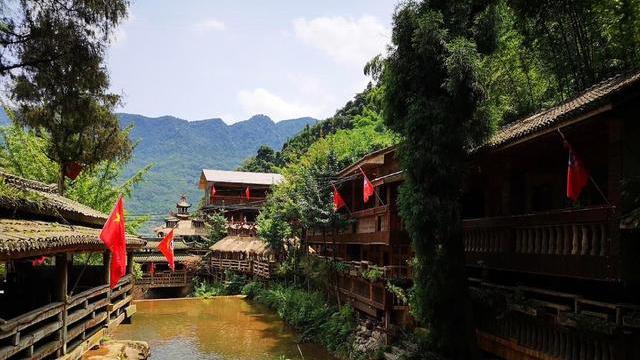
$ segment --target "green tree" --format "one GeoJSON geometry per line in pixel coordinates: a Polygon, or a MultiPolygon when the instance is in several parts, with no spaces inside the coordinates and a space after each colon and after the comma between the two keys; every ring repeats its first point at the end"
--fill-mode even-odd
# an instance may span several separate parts
{"type": "MultiPolygon", "coordinates": [[[[115,160],[105,160],[88,171],[83,172],[75,181],[66,180],[68,190],[66,196],[97,210],[106,213],[110,211],[120,194],[130,197],[136,184],[142,182],[152,165],[146,167],[137,171],[130,177],[122,180],[124,169],[130,158],[120,158],[115,160]]],[[[11,126],[0,127],[0,170],[29,179],[50,183],[58,180],[58,166],[45,155],[44,150],[48,146],[46,137],[37,136],[33,130],[26,130],[15,124],[11,126]]],[[[148,220],[148,216],[136,216],[126,218],[127,231],[135,234],[141,225],[148,220]]],[[[10,110],[5,108],[11,119],[14,115],[10,110]]]]}
{"type": "Polygon", "coordinates": [[[494,52],[496,42],[491,40],[495,33],[491,25],[489,11],[496,11],[487,1],[410,1],[400,4],[393,18],[392,47],[384,65],[383,82],[385,89],[385,120],[389,127],[402,135],[400,158],[405,170],[405,181],[400,192],[400,211],[412,240],[416,255],[413,309],[417,318],[428,325],[430,345],[435,352],[452,359],[469,359],[478,357],[475,341],[474,328],[466,283],[460,201],[468,152],[486,138],[491,127],[490,119],[482,107],[485,93],[480,81],[481,53],[494,52]]]}
{"type": "Polygon", "coordinates": [[[74,39],[81,39],[84,47],[101,48],[113,29],[119,24],[127,14],[129,0],[106,0],[102,1],[84,0],[22,0],[18,1],[4,1],[0,3],[0,44],[4,50],[0,54],[0,76],[20,73],[24,68],[44,67],[48,66],[56,59],[67,58],[69,52],[73,50],[74,39]]]}
{"type": "Polygon", "coordinates": [[[212,245],[227,236],[227,221],[222,212],[216,212],[211,214],[207,215],[206,219],[206,223],[209,228],[209,239],[208,246],[212,245]]]}
{"type": "Polygon", "coordinates": [[[17,61],[24,64],[17,73],[13,74],[12,96],[21,107],[16,119],[20,125],[31,127],[48,139],[45,152],[50,159],[59,165],[58,187],[60,194],[64,194],[64,178],[65,166],[72,163],[79,163],[90,169],[103,161],[129,157],[133,147],[125,132],[121,131],[113,110],[119,101],[119,96],[108,93],[109,81],[107,72],[102,62],[111,29],[126,16],[127,1],[112,0],[98,3],[87,1],[21,1],[21,26],[12,21],[10,26],[5,18],[4,35],[19,31],[27,32],[25,40],[20,40],[16,53],[17,61]]]}

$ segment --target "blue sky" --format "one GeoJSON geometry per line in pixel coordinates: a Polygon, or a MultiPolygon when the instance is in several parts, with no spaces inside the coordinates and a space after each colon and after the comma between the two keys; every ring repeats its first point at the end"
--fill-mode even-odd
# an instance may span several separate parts
{"type": "Polygon", "coordinates": [[[263,113],[277,120],[306,116],[325,118],[331,115],[357,92],[363,89],[368,80],[362,73],[362,67],[372,56],[384,52],[389,40],[392,14],[397,0],[309,1],[250,1],[246,0],[228,1],[133,1],[128,20],[118,29],[107,57],[113,91],[123,95],[124,105],[118,110],[150,116],[172,115],[190,120],[220,117],[228,123],[244,120],[256,113],[263,113]]]}

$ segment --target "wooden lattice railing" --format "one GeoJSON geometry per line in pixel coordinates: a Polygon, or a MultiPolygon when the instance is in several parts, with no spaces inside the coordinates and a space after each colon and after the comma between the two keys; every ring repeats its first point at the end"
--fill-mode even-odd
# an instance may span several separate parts
{"type": "Polygon", "coordinates": [[[55,355],[59,357],[99,330],[123,319],[124,311],[131,303],[131,295],[132,285],[130,276],[125,276],[114,289],[110,290],[108,285],[98,286],[68,297],[65,302],[55,302],[33,310],[9,320],[0,322],[0,359],[39,359],[55,355]],[[115,313],[115,317],[110,316],[115,313]]]}

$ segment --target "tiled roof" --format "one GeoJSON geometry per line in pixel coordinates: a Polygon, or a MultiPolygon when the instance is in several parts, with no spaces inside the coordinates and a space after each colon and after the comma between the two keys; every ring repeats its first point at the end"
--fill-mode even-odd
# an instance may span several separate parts
{"type": "MultiPolygon", "coordinates": [[[[148,262],[160,263],[167,262],[166,258],[162,255],[151,255],[137,254],[133,256],[133,261],[140,263],[150,263],[148,262]]],[[[183,263],[189,261],[197,261],[201,260],[201,257],[196,255],[174,255],[174,262],[183,263]]]]}
{"type": "Polygon", "coordinates": [[[154,233],[164,235],[169,233],[173,228],[175,236],[197,236],[206,237],[208,234],[207,229],[203,226],[197,227],[193,225],[193,220],[185,220],[179,219],[176,227],[174,228],[162,226],[157,227],[153,229],[154,233]]]}
{"type": "MultiPolygon", "coordinates": [[[[158,250],[158,245],[160,244],[161,240],[147,240],[145,245],[144,250],[158,250]]],[[[179,240],[175,240],[174,243],[174,250],[184,250],[189,249],[189,246],[185,243],[184,242],[179,240]]]]}
{"type": "Polygon", "coordinates": [[[235,171],[214,170],[208,169],[203,169],[200,180],[200,188],[205,188],[207,182],[211,182],[228,183],[244,185],[266,185],[268,186],[281,183],[284,178],[282,175],[274,173],[243,172],[235,171]]]}
{"type": "MultiPolygon", "coordinates": [[[[59,252],[76,250],[91,251],[97,251],[105,248],[99,237],[100,229],[78,226],[63,225],[59,223],[28,220],[0,219],[0,258],[43,255],[59,252]]],[[[144,241],[136,237],[127,236],[127,246],[134,247],[140,247],[144,245],[144,241]]]]}
{"type": "Polygon", "coordinates": [[[561,125],[563,121],[573,119],[610,102],[613,97],[633,87],[638,88],[640,84],[640,71],[630,74],[619,75],[601,82],[584,91],[579,95],[570,100],[559,105],[507,125],[502,128],[493,135],[483,147],[496,147],[519,140],[527,136],[561,125]]]}
{"type": "Polygon", "coordinates": [[[65,197],[57,194],[55,185],[49,185],[39,182],[26,179],[0,171],[0,182],[7,186],[17,190],[10,195],[0,195],[0,209],[31,215],[58,218],[61,222],[63,218],[72,223],[76,223],[85,225],[102,226],[107,219],[107,215],[97,211],[87,206],[65,197]]]}

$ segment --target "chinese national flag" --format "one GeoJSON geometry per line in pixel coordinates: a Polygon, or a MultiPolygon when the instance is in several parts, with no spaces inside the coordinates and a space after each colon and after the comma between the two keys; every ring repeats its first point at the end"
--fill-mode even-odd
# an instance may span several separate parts
{"type": "Polygon", "coordinates": [[[567,171],[567,181],[566,194],[568,198],[574,202],[578,199],[581,193],[586,186],[589,180],[589,174],[584,164],[573,148],[567,142],[565,145],[569,151],[569,155],[567,171]]]}
{"type": "Polygon", "coordinates": [[[245,192],[245,194],[246,200],[250,200],[250,187],[247,186],[245,192]]]}
{"type": "Polygon", "coordinates": [[[126,275],[126,265],[127,261],[126,254],[125,225],[122,196],[121,195],[105,224],[99,236],[105,245],[111,252],[112,256],[110,266],[110,287],[114,288],[122,276],[126,275]]]}
{"type": "Polygon", "coordinates": [[[167,260],[169,267],[172,271],[175,271],[174,254],[174,243],[173,239],[174,237],[173,228],[163,239],[158,246],[159,251],[160,250],[167,260]]]}
{"type": "Polygon", "coordinates": [[[365,204],[374,193],[374,187],[372,183],[371,183],[366,175],[360,167],[360,171],[362,172],[363,178],[363,199],[365,204]]]}
{"type": "Polygon", "coordinates": [[[216,192],[215,186],[212,184],[210,192],[210,197],[213,198],[215,196],[216,192]]]}
{"type": "Polygon", "coordinates": [[[150,263],[149,273],[153,276],[155,272],[155,267],[153,262],[150,263]]]}
{"type": "Polygon", "coordinates": [[[333,194],[333,200],[334,210],[336,210],[336,211],[345,206],[346,204],[344,200],[335,186],[334,184],[333,189],[334,187],[333,194]]]}

